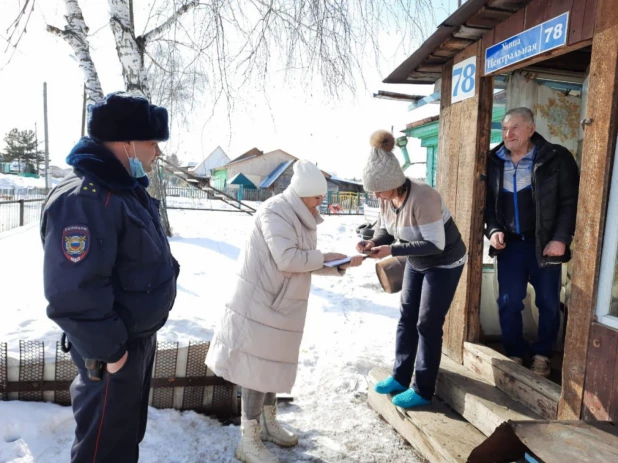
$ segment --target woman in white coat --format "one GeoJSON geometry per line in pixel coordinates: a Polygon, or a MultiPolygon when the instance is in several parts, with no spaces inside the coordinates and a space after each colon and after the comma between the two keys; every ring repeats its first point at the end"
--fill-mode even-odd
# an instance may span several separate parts
{"type": "Polygon", "coordinates": [[[295,381],[312,274],[343,276],[346,267],[357,266],[362,263],[362,256],[354,257],[349,264],[338,267],[326,267],[323,263],[346,257],[336,253],[323,253],[317,250],[317,225],[323,221],[317,209],[327,191],[326,181],[320,170],[309,161],[298,161],[294,166],[294,173],[289,187],[283,193],[268,200],[258,210],[244,250],[239,260],[241,264],[234,291],[210,345],[206,363],[215,374],[242,387],[241,437],[234,456],[246,463],[275,463],[279,461],[261,442],[267,440],[284,447],[297,445],[298,439],[294,433],[281,427],[276,419],[276,393],[290,393],[295,381]]]}

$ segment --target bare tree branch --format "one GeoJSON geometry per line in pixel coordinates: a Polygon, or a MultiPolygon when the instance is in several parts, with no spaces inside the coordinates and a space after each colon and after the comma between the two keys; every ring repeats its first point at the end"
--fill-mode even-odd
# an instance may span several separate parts
{"type": "Polygon", "coordinates": [[[179,8],[176,12],[171,15],[165,22],[148,32],[144,34],[140,37],[141,41],[145,44],[154,39],[159,37],[164,34],[177,24],[181,17],[186,13],[200,4],[199,0],[193,0],[179,8]]]}

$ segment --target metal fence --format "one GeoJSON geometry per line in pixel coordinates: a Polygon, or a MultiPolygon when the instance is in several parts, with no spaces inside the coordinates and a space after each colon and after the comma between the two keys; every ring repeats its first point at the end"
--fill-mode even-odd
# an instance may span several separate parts
{"type": "Polygon", "coordinates": [[[0,200],[0,233],[10,230],[14,228],[20,227],[39,220],[41,209],[44,199],[24,199],[5,201],[0,200]]]}
{"type": "Polygon", "coordinates": [[[11,188],[0,188],[0,201],[28,200],[33,199],[44,199],[47,195],[50,189],[40,188],[13,187],[11,188]]]}
{"type": "MultiPolygon", "coordinates": [[[[178,342],[158,342],[151,385],[151,395],[150,404],[156,408],[173,408],[181,410],[192,410],[217,416],[222,419],[236,419],[240,414],[240,401],[237,386],[213,374],[204,363],[209,347],[209,342],[190,342],[188,347],[180,348],[178,342]]],[[[55,361],[45,363],[44,343],[40,341],[28,341],[20,340],[19,345],[19,367],[8,367],[7,343],[0,343],[0,400],[48,401],[63,405],[70,405],[69,386],[77,374],[77,369],[69,354],[62,351],[60,342],[56,342],[56,352],[55,361]]]]}

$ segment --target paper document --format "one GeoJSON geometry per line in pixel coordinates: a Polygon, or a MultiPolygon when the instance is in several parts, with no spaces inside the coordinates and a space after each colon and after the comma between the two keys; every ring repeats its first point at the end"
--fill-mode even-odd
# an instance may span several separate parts
{"type": "Polygon", "coordinates": [[[336,267],[350,262],[351,261],[351,257],[345,257],[347,258],[332,261],[326,262],[324,262],[324,266],[329,267],[336,267]]]}

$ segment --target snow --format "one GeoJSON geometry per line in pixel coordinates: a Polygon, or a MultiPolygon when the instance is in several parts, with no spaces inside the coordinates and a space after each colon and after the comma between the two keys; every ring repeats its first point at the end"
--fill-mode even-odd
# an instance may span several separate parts
{"type": "MultiPolygon", "coordinates": [[[[419,461],[409,446],[367,406],[367,373],[375,366],[391,366],[394,358],[394,342],[398,313],[398,296],[386,294],[380,289],[373,264],[367,261],[362,267],[350,270],[344,278],[314,277],[300,359],[298,377],[293,392],[294,402],[279,404],[279,414],[282,422],[299,434],[300,444],[291,450],[266,445],[285,462],[351,461],[358,462],[410,462],[419,461]]],[[[184,346],[191,340],[210,340],[234,281],[232,277],[252,217],[241,213],[185,211],[171,210],[169,214],[175,235],[171,240],[172,250],[181,264],[177,302],[166,325],[159,333],[160,341],[178,341],[184,346]]],[[[0,340],[8,342],[10,357],[17,358],[19,339],[44,340],[47,347],[46,357],[53,357],[55,343],[61,332],[46,316],[41,277],[42,251],[36,223],[29,226],[0,235],[0,280],[5,288],[11,288],[12,299],[5,293],[3,322],[0,326],[0,340]]],[[[236,426],[223,426],[217,421],[195,413],[150,409],[147,435],[140,448],[141,462],[232,462],[239,431],[236,426]]],[[[0,402],[0,463],[48,463],[67,460],[73,437],[74,425],[70,409],[51,404],[10,402],[0,402]]],[[[319,228],[319,249],[352,254],[356,238],[355,227],[364,221],[361,216],[329,216],[319,228]]]]}
{"type": "MultiPolygon", "coordinates": [[[[44,177],[36,178],[17,176],[19,175],[4,174],[0,174],[0,189],[4,189],[45,188],[45,181],[44,177]]],[[[52,178],[52,187],[59,183],[60,179],[52,178]]]]}

